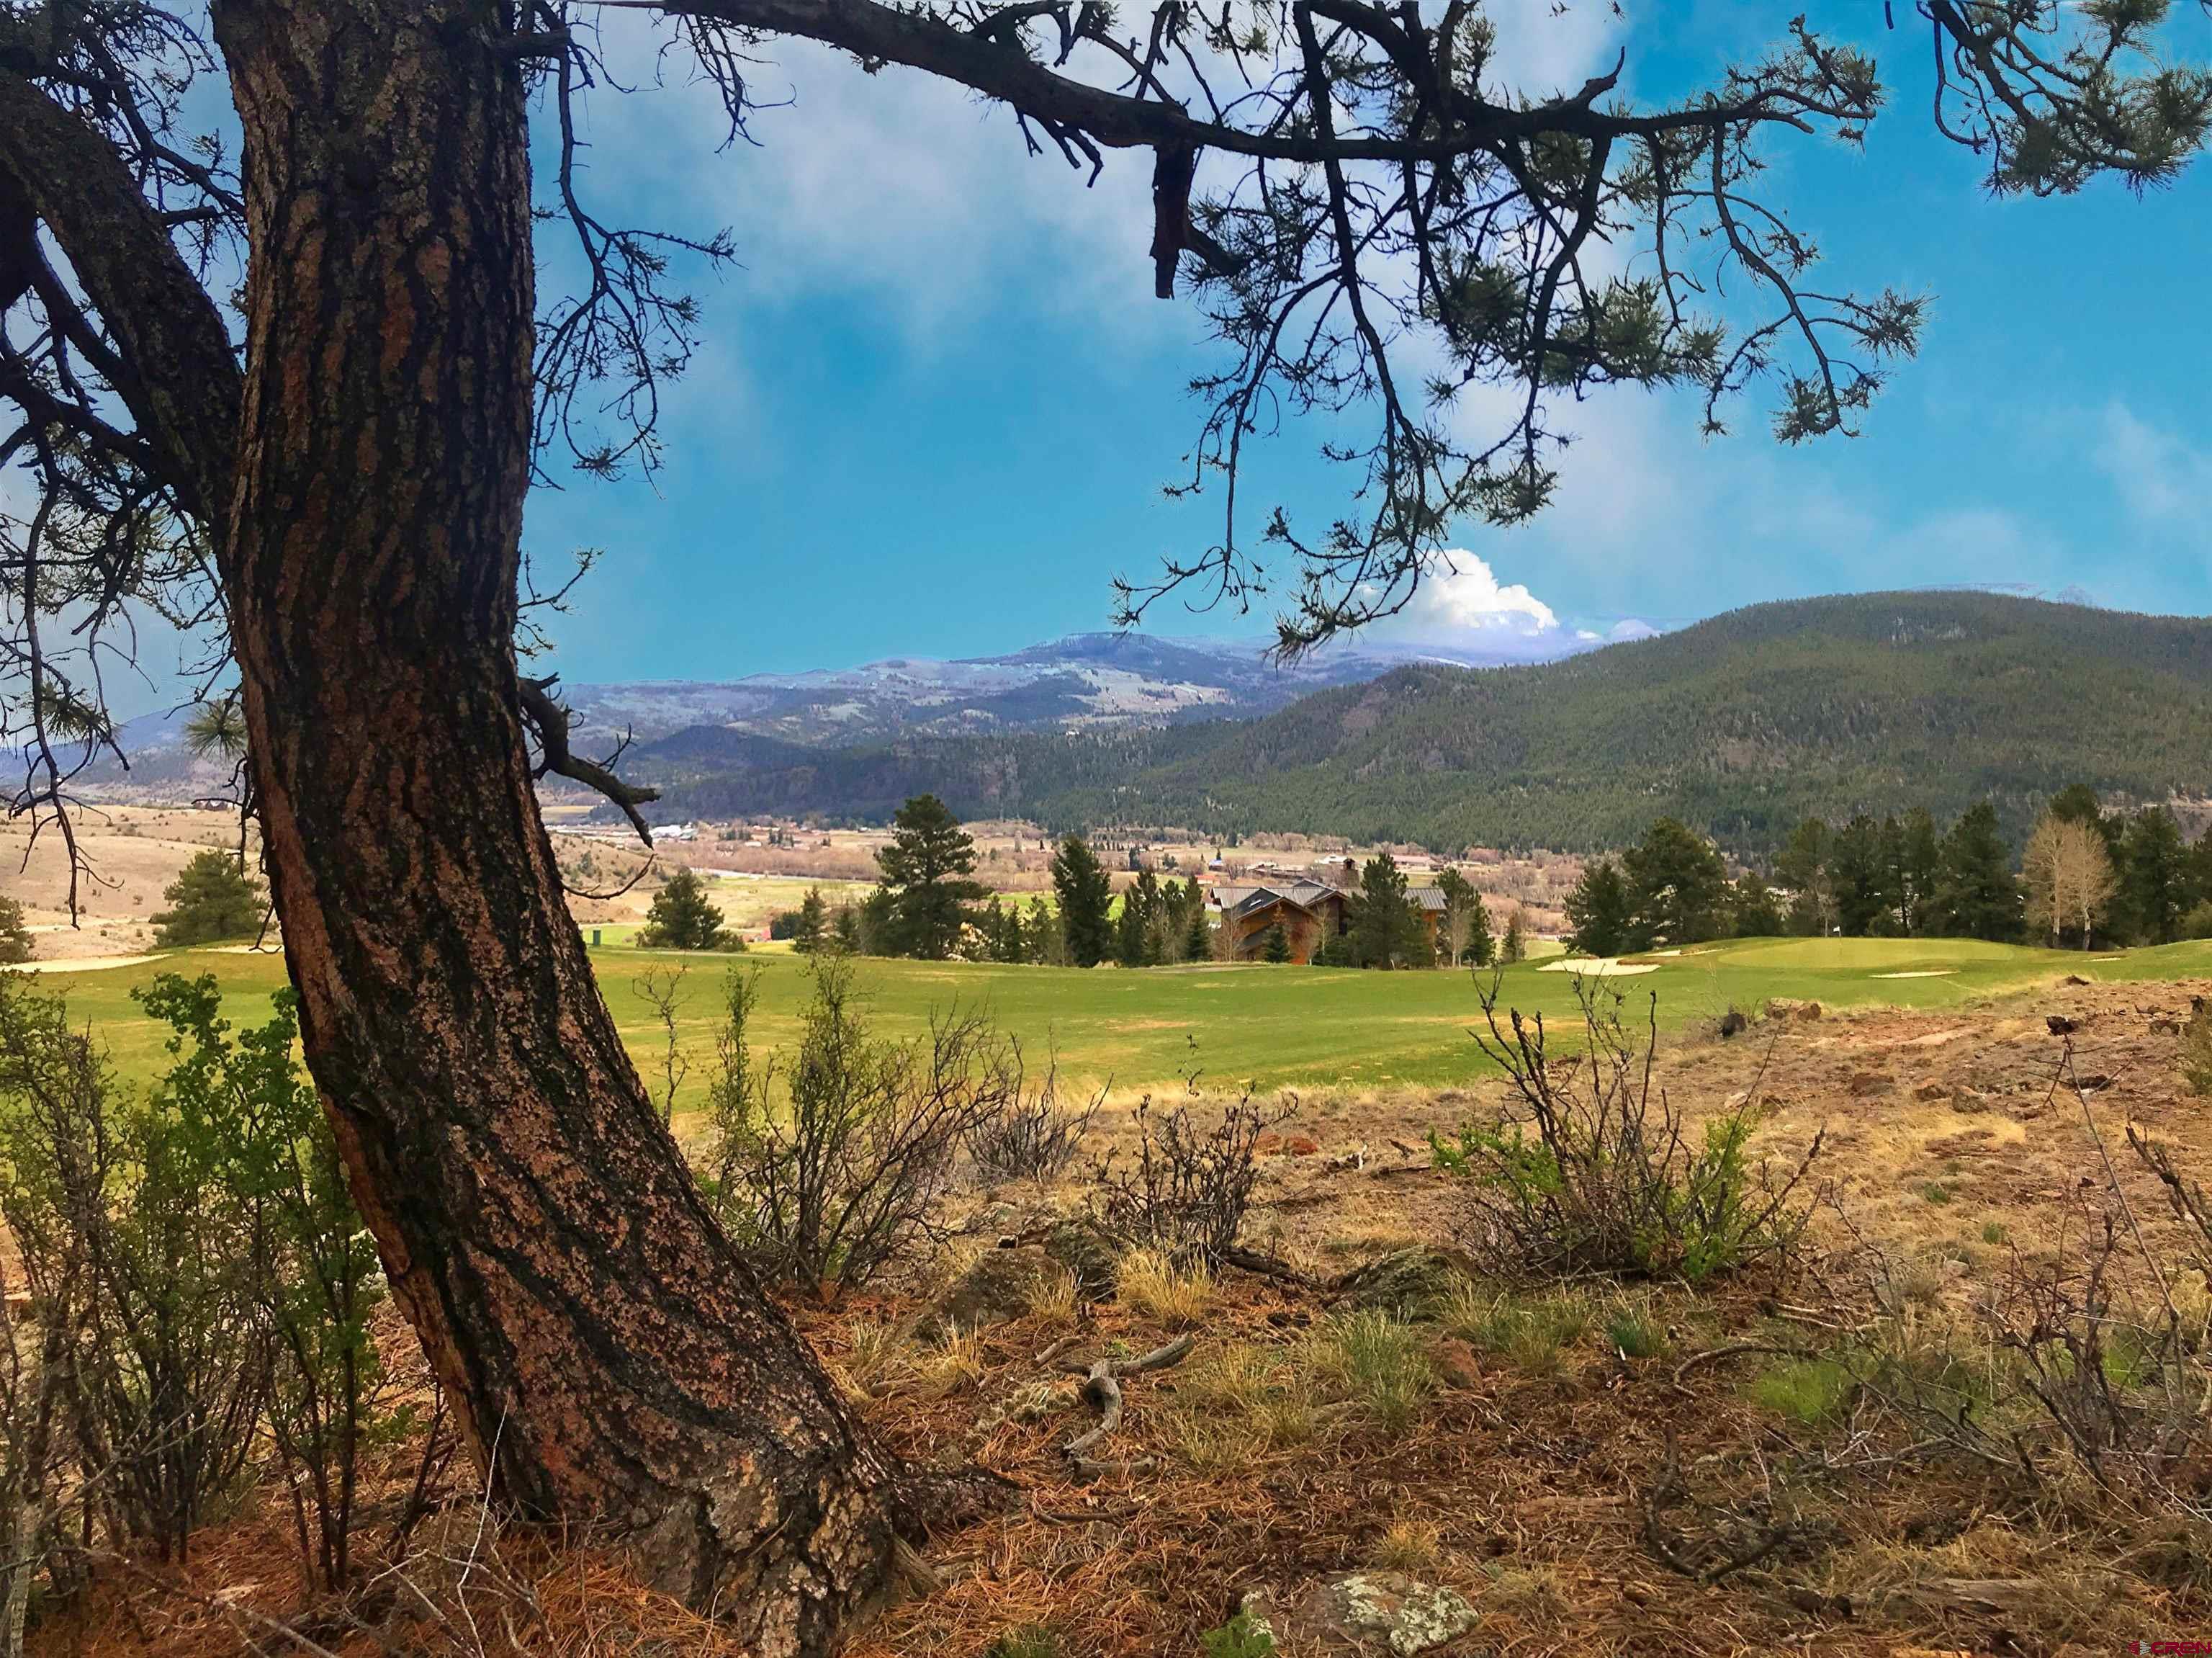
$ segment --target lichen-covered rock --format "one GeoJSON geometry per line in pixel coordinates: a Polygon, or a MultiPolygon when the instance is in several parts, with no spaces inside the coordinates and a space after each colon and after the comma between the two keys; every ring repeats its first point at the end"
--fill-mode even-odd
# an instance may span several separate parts
{"type": "Polygon", "coordinates": [[[1479,1619],[1474,1606],[1455,1591],[1425,1584],[1394,1571],[1358,1573],[1280,1594],[1262,1588],[1243,1596],[1242,1606],[1250,1631],[1267,1635],[1282,1658],[1322,1658],[1323,1655],[1366,1655],[1410,1658],[1443,1646],[1474,1630],[1479,1619]]]}
{"type": "Polygon", "coordinates": [[[1075,1274],[1080,1295],[1085,1300],[1100,1301],[1113,1296],[1121,1247],[1103,1228],[1087,1217],[1077,1216],[1060,1221],[1046,1236],[1042,1247],[1049,1259],[1075,1274]]]}
{"type": "Polygon", "coordinates": [[[1408,1320],[1434,1317],[1456,1289],[1477,1276],[1473,1260],[1460,1250],[1416,1246],[1395,1251],[1342,1276],[1332,1287],[1332,1303],[1349,1309],[1383,1311],[1408,1320]]]}
{"type": "Polygon", "coordinates": [[[954,1329],[970,1332],[1024,1317],[1048,1275],[1054,1270],[1054,1261],[1046,1249],[1034,1245],[991,1250],[982,1254],[937,1297],[918,1323],[917,1332],[925,1340],[940,1339],[954,1329]]]}
{"type": "Polygon", "coordinates": [[[1470,1602],[1452,1590],[1424,1584],[1395,1571],[1355,1574],[1328,1586],[1322,1600],[1330,1619],[1349,1637],[1378,1643],[1395,1658],[1407,1658],[1443,1645],[1474,1629],[1479,1617],[1470,1602]]]}

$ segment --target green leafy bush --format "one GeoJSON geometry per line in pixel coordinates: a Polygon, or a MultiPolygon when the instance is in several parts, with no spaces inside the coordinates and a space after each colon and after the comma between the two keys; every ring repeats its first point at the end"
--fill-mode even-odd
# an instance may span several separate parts
{"type": "Polygon", "coordinates": [[[32,937],[25,923],[21,906],[17,900],[0,895],[0,964],[15,964],[31,960],[33,949],[32,937]]]}
{"type": "Polygon", "coordinates": [[[172,1027],[167,1049],[177,1060],[152,1094],[149,1106],[210,1146],[219,1179],[238,1211],[246,1284],[272,1357],[264,1409],[266,1424],[297,1499],[301,1546],[313,1581],[331,1590],[348,1582],[359,1454],[381,1425],[378,1406],[385,1375],[369,1320],[386,1293],[380,1260],[351,1199],[335,1137],[315,1088],[293,1059],[298,1029],[296,994],[288,987],[273,996],[274,1015],[263,1026],[237,1031],[223,1017],[216,978],[163,974],[137,995],[148,1014],[172,1027]]]}
{"type": "Polygon", "coordinates": [[[48,1359],[64,1368],[51,1470],[32,1472],[33,1490],[50,1473],[82,1504],[81,1530],[175,1561],[185,1557],[192,1531],[235,1491],[264,1432],[287,1469],[299,1542],[311,1581],[329,1588],[346,1582],[358,1453],[373,1430],[381,1371],[368,1320],[384,1291],[377,1261],[349,1198],[333,1139],[317,1097],[292,1058],[298,1030],[293,992],[281,991],[267,1024],[240,1032],[222,1018],[216,979],[161,976],[142,996],[147,1012],[171,1026],[171,1068],[143,1099],[118,1089],[93,1039],[70,1025],[64,1003],[0,978],[0,1210],[40,1319],[69,1338],[48,1359]]]}

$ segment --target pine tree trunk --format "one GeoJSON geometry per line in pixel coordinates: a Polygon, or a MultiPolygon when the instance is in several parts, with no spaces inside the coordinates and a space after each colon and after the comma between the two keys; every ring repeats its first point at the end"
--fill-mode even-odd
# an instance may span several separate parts
{"type": "Polygon", "coordinates": [[[310,1066],[334,1119],[355,1192],[404,1306],[505,1502],[535,1517],[602,1524],[629,1539],[660,1583],[733,1619],[763,1657],[826,1651],[843,1619],[884,1586],[902,1510],[896,1468],[878,1453],[715,1226],[617,1036],[565,904],[536,802],[514,686],[515,580],[532,418],[532,272],[525,97],[519,67],[495,50],[498,7],[462,0],[216,0],[216,25],[243,124],[251,235],[248,365],[224,566],[270,872],[310,1066]]]}

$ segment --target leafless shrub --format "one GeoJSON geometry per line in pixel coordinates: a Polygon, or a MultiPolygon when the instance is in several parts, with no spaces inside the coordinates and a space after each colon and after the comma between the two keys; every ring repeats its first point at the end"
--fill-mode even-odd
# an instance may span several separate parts
{"type": "Polygon", "coordinates": [[[1594,1273],[1681,1278],[1694,1283],[1788,1258],[1810,1216],[1811,1201],[1800,1196],[1824,1135],[1778,1177],[1748,1156],[1748,1143],[1760,1120],[1755,1101],[1765,1068],[1739,1104],[1707,1119],[1699,1136],[1655,1077],[1656,1040],[1656,995],[1644,1028],[1632,1031],[1622,1020],[1620,996],[1583,981],[1577,985],[1586,1040],[1582,1051],[1559,1058],[1550,1049],[1544,1021],[1509,1009],[1501,1024],[1498,977],[1479,991],[1488,1033],[1474,1033],[1483,1053],[1505,1072],[1521,1108],[1488,1123],[1464,1123],[1453,1143],[1431,1136],[1437,1164],[1471,1179],[1480,1227],[1473,1247],[1504,1271],[1529,1274],[1594,1273]]]}
{"type": "MultiPolygon", "coordinates": [[[[61,1496],[60,1387],[69,1332],[52,1306],[32,1302],[31,1317],[19,1321],[11,1306],[0,1334],[0,1658],[19,1658],[34,1578],[52,1548],[61,1496]]],[[[3,1271],[0,1272],[0,1296],[11,1287],[3,1271]]]]}
{"type": "MultiPolygon", "coordinates": [[[[2079,1217],[2051,1255],[2030,1259],[2015,1247],[2008,1268],[1972,1311],[1978,1356],[1923,1347],[1917,1364],[1881,1363],[1864,1372],[1869,1393],[1911,1423],[1923,1444],[1992,1465],[2030,1484],[2044,1484],[2066,1466],[2082,1470],[2100,1485],[2204,1521],[2212,1520],[2212,1317],[2206,1293],[2212,1261],[2212,1213],[2200,1188],[2180,1173],[2169,1150],[2130,1125],[2127,1137],[2139,1161],[2159,1179],[2186,1240],[2178,1253],[2145,1231],[2109,1160],[2087,1092],[2073,1088],[2106,1176],[2101,1187],[2085,1184],[2079,1217]]],[[[2072,1080],[2070,1047],[2054,1082],[2072,1080]]]]}
{"type": "Polygon", "coordinates": [[[2181,1032],[2181,1068],[2185,1081],[2195,1094],[2212,1097],[2212,1003],[2201,996],[2191,997],[2191,1012],[2181,1032]]]}
{"type": "Polygon", "coordinates": [[[679,1040],[679,1014],[685,999],[682,984],[689,971],[688,965],[680,964],[672,968],[653,966],[633,980],[633,990],[652,1011],[662,1031],[660,1106],[664,1122],[672,1122],[677,1094],[690,1074],[690,1059],[679,1040]]]}
{"type": "Polygon", "coordinates": [[[1059,1098],[1056,1055],[1049,1061],[1042,1077],[1033,1092],[1020,1085],[1022,1056],[1018,1044],[1009,1041],[1018,1082],[1017,1092],[1003,1110],[984,1119],[968,1137],[968,1149],[979,1167],[992,1177],[1046,1181],[1062,1173],[1074,1160],[1111,1084],[1101,1087],[1081,1108],[1062,1105],[1059,1098]]]}
{"type": "Polygon", "coordinates": [[[1260,1135],[1291,1115],[1294,1106],[1271,1112],[1244,1094],[1226,1107],[1211,1130],[1200,1129],[1186,1104],[1157,1112],[1148,1095],[1137,1106],[1138,1149],[1130,1159],[1112,1149],[1093,1167],[1092,1208],[1102,1225],[1127,1245],[1157,1250],[1177,1265],[1217,1266],[1237,1255],[1237,1240],[1259,1174],[1255,1155],[1260,1135]]]}
{"type": "Polygon", "coordinates": [[[849,960],[825,954],[813,958],[814,997],[803,1015],[800,1045],[781,1101],[772,1100],[774,1064],[756,1062],[748,1034],[757,993],[752,977],[731,974],[716,1074],[709,1082],[704,1184],[722,1222],[767,1274],[826,1295],[865,1283],[914,1240],[941,1237],[930,1215],[963,1145],[1019,1094],[1018,1060],[981,1015],[955,1011],[933,1019],[928,1036],[908,1044],[869,1036],[849,960]]]}

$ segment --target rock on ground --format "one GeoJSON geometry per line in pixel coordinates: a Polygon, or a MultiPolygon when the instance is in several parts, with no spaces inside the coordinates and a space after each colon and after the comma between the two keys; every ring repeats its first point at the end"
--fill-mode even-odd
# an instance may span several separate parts
{"type": "Polygon", "coordinates": [[[1425,1584],[1397,1572],[1371,1571],[1311,1584],[1279,1596],[1264,1588],[1245,1595],[1242,1606],[1255,1625],[1268,1633],[1284,1658],[1320,1658],[1320,1655],[1389,1655],[1389,1658],[1409,1658],[1445,1645],[1475,1628],[1479,1617],[1472,1604],[1455,1591],[1425,1584]]]}
{"type": "Polygon", "coordinates": [[[1376,1310],[1414,1319],[1435,1316],[1455,1291],[1477,1276],[1474,1261],[1461,1250],[1417,1247],[1400,1249],[1346,1273],[1332,1285],[1332,1304],[1353,1310],[1376,1310]]]}
{"type": "Polygon", "coordinates": [[[916,1332],[925,1339],[940,1339],[952,1331],[970,1332],[1018,1319],[1025,1314],[1038,1289],[1057,1265],[1046,1247],[1031,1245],[992,1250],[983,1254],[937,1297],[920,1320],[916,1332]]]}

